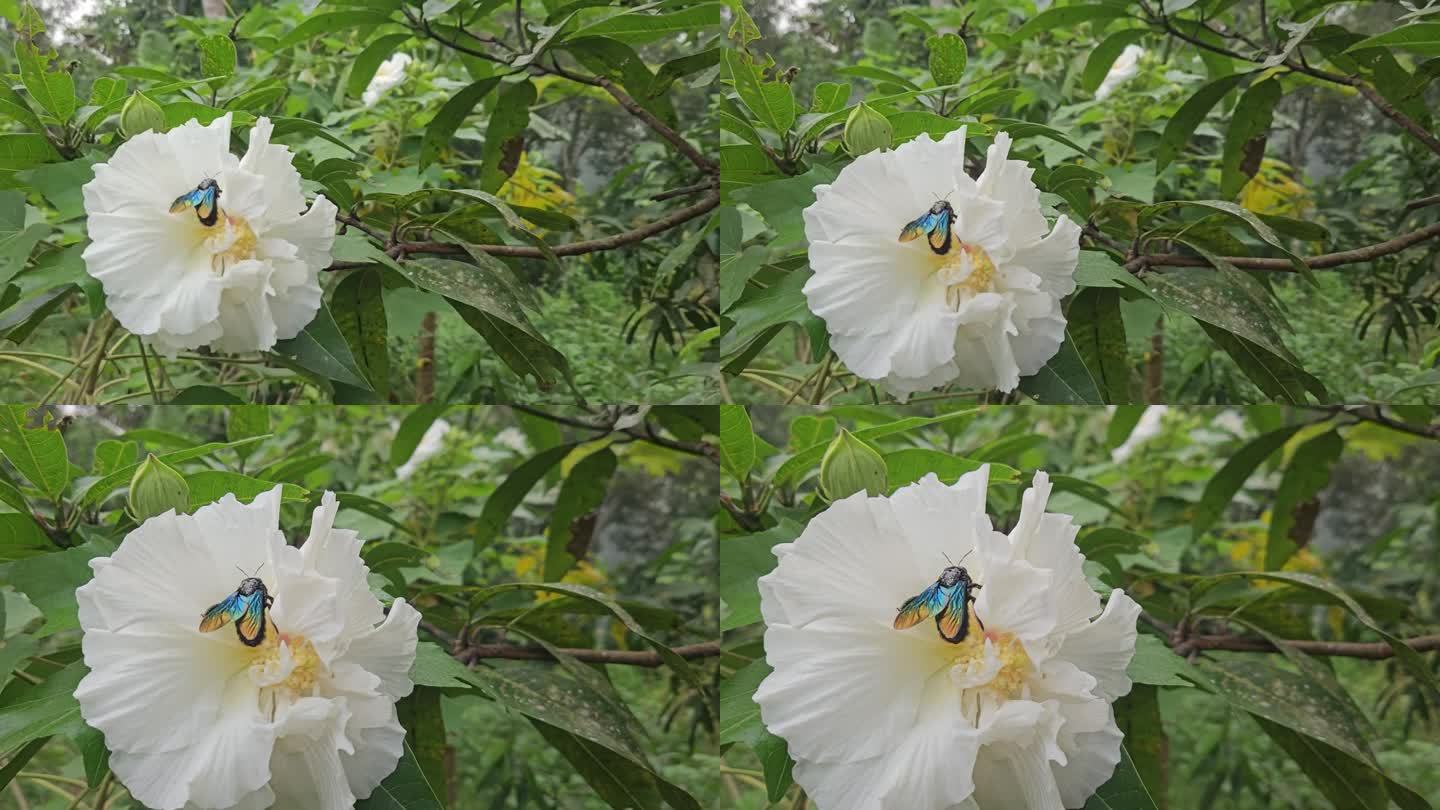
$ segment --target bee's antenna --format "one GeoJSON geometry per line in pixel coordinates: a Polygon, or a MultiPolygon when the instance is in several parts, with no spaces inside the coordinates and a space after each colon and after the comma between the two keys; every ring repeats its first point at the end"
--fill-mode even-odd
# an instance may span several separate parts
{"type": "Polygon", "coordinates": [[[962,556],[960,562],[963,562],[969,555],[973,553],[975,549],[972,546],[972,549],[962,556]]]}
{"type": "Polygon", "coordinates": [[[244,576],[249,577],[250,575],[241,568],[237,563],[235,566],[240,573],[244,576]]]}

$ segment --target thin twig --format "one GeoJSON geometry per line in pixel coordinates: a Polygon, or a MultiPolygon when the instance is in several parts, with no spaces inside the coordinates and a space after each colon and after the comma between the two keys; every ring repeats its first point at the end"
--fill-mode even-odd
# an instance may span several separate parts
{"type": "MultiPolygon", "coordinates": [[[[588,663],[618,664],[653,668],[663,666],[666,662],[657,651],[637,651],[605,650],[582,648],[563,648],[559,652],[580,661],[588,663]]],[[[555,660],[549,651],[543,648],[500,644],[470,645],[456,655],[465,664],[487,659],[526,660],[555,660]]],[[[713,641],[671,648],[676,654],[687,660],[719,656],[721,651],[719,642],[713,641]]]]}
{"type": "MultiPolygon", "coordinates": [[[[1440,235],[1440,223],[1434,223],[1424,228],[1375,244],[1349,250],[1303,258],[1304,263],[1313,270],[1332,268],[1354,263],[1367,262],[1377,258],[1400,252],[1410,247],[1440,235]]],[[[1207,267],[1211,264],[1208,259],[1180,254],[1165,253],[1140,255],[1125,264],[1125,268],[1132,273],[1148,267],[1163,266],[1207,267]]],[[[1229,256],[1222,259],[1238,268],[1285,272],[1292,272],[1296,269],[1288,258],[1229,256]]]]}
{"type": "MultiPolygon", "coordinates": [[[[1139,614],[1141,621],[1159,631],[1168,645],[1179,655],[1186,656],[1201,650],[1278,653],[1278,648],[1267,639],[1230,634],[1216,635],[1202,635],[1190,634],[1186,623],[1177,628],[1143,611],[1139,614]]],[[[1313,655],[1381,660],[1394,657],[1396,651],[1386,642],[1358,642],[1320,641],[1305,639],[1282,639],[1281,643],[1293,649],[1313,655]]],[[[1400,640],[1405,645],[1418,652],[1440,650],[1440,633],[1400,640]]]]}

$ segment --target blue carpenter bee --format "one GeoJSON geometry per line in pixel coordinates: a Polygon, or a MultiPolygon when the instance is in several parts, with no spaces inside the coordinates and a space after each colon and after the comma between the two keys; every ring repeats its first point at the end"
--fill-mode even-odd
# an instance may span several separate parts
{"type": "MultiPolygon", "coordinates": [[[[901,606],[893,624],[896,630],[907,629],[933,615],[940,635],[949,643],[960,643],[967,637],[969,630],[969,604],[977,599],[973,592],[982,589],[981,585],[972,581],[966,568],[953,564],[944,569],[936,582],[920,594],[909,599],[901,606]]],[[[976,619],[983,633],[984,625],[977,615],[976,619]]]]}
{"type": "Polygon", "coordinates": [[[194,209],[201,224],[208,227],[216,224],[219,212],[218,201],[221,191],[215,179],[205,178],[195,188],[176,198],[169,208],[171,213],[180,213],[189,208],[194,209]]]}
{"type": "Polygon", "coordinates": [[[200,632],[208,633],[218,629],[234,620],[239,640],[247,646],[255,647],[263,643],[266,632],[266,611],[274,602],[262,580],[252,575],[246,575],[235,592],[225,599],[205,611],[199,626],[200,632]]]}
{"type": "Polygon", "coordinates": [[[925,233],[930,248],[935,254],[944,255],[950,250],[952,242],[951,229],[956,217],[954,209],[947,200],[939,200],[928,211],[906,225],[900,233],[898,240],[902,242],[911,241],[925,233]]]}

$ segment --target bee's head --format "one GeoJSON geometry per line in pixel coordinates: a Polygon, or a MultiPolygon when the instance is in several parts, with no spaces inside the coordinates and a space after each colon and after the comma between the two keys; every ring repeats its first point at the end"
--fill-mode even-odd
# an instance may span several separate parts
{"type": "Polygon", "coordinates": [[[963,579],[968,578],[967,572],[965,568],[956,566],[949,566],[943,570],[940,579],[941,585],[945,587],[952,587],[963,579]]]}
{"type": "Polygon", "coordinates": [[[252,594],[256,591],[264,588],[263,580],[255,577],[246,577],[241,583],[238,590],[243,595],[248,596],[252,594]]]}

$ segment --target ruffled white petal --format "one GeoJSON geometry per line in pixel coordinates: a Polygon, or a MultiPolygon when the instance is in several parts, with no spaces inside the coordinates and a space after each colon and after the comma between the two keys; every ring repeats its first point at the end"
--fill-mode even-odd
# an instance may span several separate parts
{"type": "Polygon", "coordinates": [[[164,133],[145,132],[122,145],[108,162],[96,165],[94,179],[82,187],[91,242],[82,253],[89,273],[103,284],[108,306],[123,326],[166,354],[207,346],[224,353],[271,349],[277,341],[294,337],[312,320],[320,305],[319,271],[330,264],[337,209],[321,196],[307,211],[290,150],[270,142],[272,127],[268,119],[258,119],[243,160],[229,153],[231,116],[227,115],[204,127],[193,121],[164,133]],[[204,226],[192,208],[171,214],[169,205],[208,178],[219,186],[217,223],[204,226]]]}
{"type": "Polygon", "coordinates": [[[1097,678],[1099,694],[1111,701],[1129,693],[1133,684],[1126,671],[1134,653],[1136,642],[1136,621],[1141,611],[1140,606],[1120,589],[1113,590],[1101,616],[1086,626],[1067,635],[1057,654],[1060,658],[1069,661],[1097,678]]]}
{"type": "Polygon", "coordinates": [[[278,527],[281,491],[278,487],[243,505],[232,494],[189,515],[164,514],[148,520],[128,536],[113,556],[92,560],[93,579],[77,590],[87,674],[74,693],[87,723],[104,733],[115,773],[137,799],[157,810],[262,810],[266,808],[350,808],[357,797],[367,797],[394,769],[403,751],[404,730],[396,716],[395,701],[410,691],[419,613],[399,599],[386,617],[368,589],[355,533],[333,528],[335,497],[326,493],[304,550],[289,546],[278,527]],[[208,634],[198,631],[202,611],[234,592],[242,575],[236,568],[260,575],[274,601],[264,644],[245,646],[230,623],[208,634]]]}
{"type": "Polygon", "coordinates": [[[932,475],[885,498],[853,496],[833,504],[813,519],[795,542],[775,547],[780,565],[760,580],[766,659],[773,669],[753,695],[767,729],[786,740],[798,781],[822,810],[992,810],[999,807],[1044,810],[1081,806],[1116,768],[1121,738],[1110,703],[1130,688],[1124,672],[1134,648],[1134,620],[1139,607],[1117,589],[1099,619],[1099,601],[1086,584],[1071,517],[1045,511],[1051,486],[1042,472],[1022,498],[1021,518],[1007,535],[992,529],[984,510],[988,468],[982,468],[947,488],[932,475]],[[929,619],[900,632],[891,627],[899,602],[925,589],[951,562],[965,566],[980,589],[970,634],[958,643],[947,642],[929,619]]]}
{"type": "Polygon", "coordinates": [[[1021,376],[1036,373],[1059,350],[1066,326],[1059,300],[1074,290],[1073,275],[1078,258],[1079,228],[1062,216],[1051,231],[1044,218],[1030,168],[1022,161],[1009,159],[1010,136],[998,133],[978,182],[965,173],[963,128],[938,142],[924,134],[891,152],[872,152],[855,159],[832,184],[816,186],[816,202],[804,211],[812,275],[803,287],[810,309],[825,321],[834,350],[857,376],[881,383],[897,398],[952,382],[979,389],[1015,390],[1021,376]],[[943,197],[955,210],[954,241],[946,254],[935,255],[923,238],[900,243],[900,229],[943,197]],[[970,256],[970,248],[983,248],[985,259],[970,256]]]}

